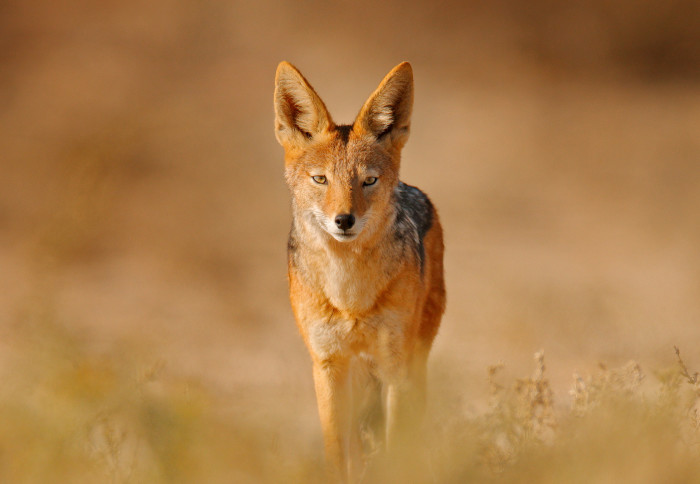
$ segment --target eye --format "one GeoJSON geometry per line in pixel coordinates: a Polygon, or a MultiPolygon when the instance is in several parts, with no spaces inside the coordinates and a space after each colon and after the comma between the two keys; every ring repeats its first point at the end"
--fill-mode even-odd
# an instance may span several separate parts
{"type": "Polygon", "coordinates": [[[363,183],[363,186],[368,186],[373,185],[377,182],[378,178],[376,177],[367,177],[363,183]]]}
{"type": "Polygon", "coordinates": [[[312,176],[312,179],[318,184],[326,184],[327,182],[327,180],[325,176],[321,175],[316,175],[318,176],[312,176]]]}

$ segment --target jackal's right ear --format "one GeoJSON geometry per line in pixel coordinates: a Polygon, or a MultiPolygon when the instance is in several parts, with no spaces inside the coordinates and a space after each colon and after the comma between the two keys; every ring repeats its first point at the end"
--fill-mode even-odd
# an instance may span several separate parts
{"type": "Polygon", "coordinates": [[[332,120],[323,102],[302,74],[291,64],[283,61],[277,67],[274,98],[276,116],[275,125],[275,132],[277,139],[285,149],[300,149],[307,145],[315,136],[330,129],[333,124],[332,120]]]}

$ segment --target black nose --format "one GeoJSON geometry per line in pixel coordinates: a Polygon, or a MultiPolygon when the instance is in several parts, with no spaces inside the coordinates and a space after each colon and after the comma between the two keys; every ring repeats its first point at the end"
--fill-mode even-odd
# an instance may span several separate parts
{"type": "Polygon", "coordinates": [[[335,217],[335,222],[338,228],[342,230],[346,230],[351,229],[355,222],[355,216],[351,214],[342,214],[335,217]]]}

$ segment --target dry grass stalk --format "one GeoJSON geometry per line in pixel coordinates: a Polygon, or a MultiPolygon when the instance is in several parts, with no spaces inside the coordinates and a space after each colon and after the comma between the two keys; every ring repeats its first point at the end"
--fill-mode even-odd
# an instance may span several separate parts
{"type": "Polygon", "coordinates": [[[531,378],[517,379],[510,388],[498,382],[496,378],[505,365],[500,364],[489,367],[487,377],[490,390],[490,410],[486,418],[483,434],[482,459],[493,472],[499,473],[515,461],[519,452],[529,446],[553,442],[557,425],[554,410],[553,394],[549,382],[545,377],[544,352],[540,351],[535,354],[535,369],[531,378]]]}
{"type": "Polygon", "coordinates": [[[680,355],[680,351],[678,347],[674,345],[675,352],[680,369],[680,376],[684,378],[693,388],[693,394],[688,400],[685,406],[687,415],[691,418],[695,432],[700,431],[700,376],[698,372],[694,372],[692,375],[680,355]]]}
{"type": "Polygon", "coordinates": [[[569,393],[572,397],[571,408],[573,415],[581,417],[586,414],[592,409],[604,403],[621,398],[626,399],[632,398],[636,393],[645,377],[640,365],[634,361],[630,361],[620,368],[610,369],[603,363],[599,363],[600,372],[585,379],[576,372],[573,373],[574,381],[573,385],[569,393]]]}

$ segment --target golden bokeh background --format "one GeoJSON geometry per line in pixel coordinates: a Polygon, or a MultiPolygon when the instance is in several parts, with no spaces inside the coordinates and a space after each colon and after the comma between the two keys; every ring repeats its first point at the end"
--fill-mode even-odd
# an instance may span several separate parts
{"type": "Polygon", "coordinates": [[[269,424],[278,429],[274,445],[296,445],[312,456],[321,451],[309,359],[294,324],[287,297],[285,248],[291,217],[282,171],[282,149],[274,139],[272,98],[275,67],[281,59],[294,63],[313,84],[338,122],[349,122],[385,74],[402,60],[413,63],[416,89],[412,133],[403,155],[402,179],[427,191],[440,213],[445,230],[448,306],[431,360],[432,378],[476,410],[486,399],[485,367],[499,361],[516,371],[530,367],[533,352],[544,348],[555,396],[565,406],[573,371],[588,372],[600,361],[617,366],[633,358],[650,370],[674,364],[673,344],[682,347],[688,363],[700,367],[700,6],[695,0],[555,2],[546,0],[359,2],[78,1],[7,1],[0,6],[0,375],[15,395],[35,388],[43,370],[38,358],[65,339],[70,340],[47,365],[74,359],[73,344],[86,358],[132,364],[137,372],[155,365],[221,399],[216,409],[255,426],[269,424]]]}

